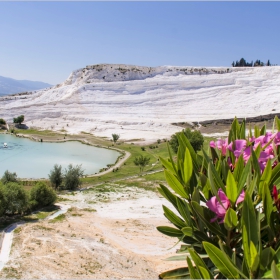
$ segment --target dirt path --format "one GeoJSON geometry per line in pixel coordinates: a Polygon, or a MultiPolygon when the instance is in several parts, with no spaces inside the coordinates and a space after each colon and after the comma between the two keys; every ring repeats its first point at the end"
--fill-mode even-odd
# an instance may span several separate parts
{"type": "Polygon", "coordinates": [[[120,151],[126,154],[125,155],[119,159],[117,163],[106,170],[102,172],[95,174],[89,175],[86,177],[92,177],[101,176],[110,172],[114,169],[117,168],[118,168],[132,155],[129,152],[125,151],[120,151]]]}
{"type": "Polygon", "coordinates": [[[175,254],[176,248],[168,249],[174,246],[177,240],[163,235],[156,230],[156,226],[169,224],[163,215],[162,204],[169,206],[168,202],[159,197],[157,193],[134,187],[126,187],[118,188],[113,186],[111,191],[98,193],[92,190],[64,196],[63,204],[71,205],[66,214],[65,219],[60,221],[46,220],[30,224],[24,224],[15,234],[10,259],[0,274],[0,278],[45,279],[77,279],[157,279],[160,272],[177,267],[186,265],[183,263],[163,261],[165,258],[175,254]]]}
{"type": "MultiPolygon", "coordinates": [[[[13,241],[13,231],[19,226],[21,226],[25,223],[23,222],[19,223],[15,223],[11,225],[4,229],[3,233],[3,237],[1,246],[0,255],[0,271],[2,270],[5,265],[9,260],[10,253],[13,241]]],[[[59,203],[55,204],[56,205],[60,207],[60,210],[57,211],[46,219],[51,220],[55,218],[59,215],[66,213],[68,211],[67,210],[72,206],[59,203]]]]}

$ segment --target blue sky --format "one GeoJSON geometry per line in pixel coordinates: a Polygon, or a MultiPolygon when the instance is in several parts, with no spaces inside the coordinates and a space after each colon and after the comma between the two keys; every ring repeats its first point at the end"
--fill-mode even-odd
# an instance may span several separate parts
{"type": "Polygon", "coordinates": [[[233,61],[243,57],[249,61],[259,59],[265,62],[269,59],[271,63],[280,64],[280,37],[279,33],[280,19],[280,2],[0,2],[0,76],[15,78],[41,81],[56,84],[66,79],[73,70],[92,64],[107,63],[119,63],[149,66],[169,65],[194,66],[230,66],[233,61]]]}

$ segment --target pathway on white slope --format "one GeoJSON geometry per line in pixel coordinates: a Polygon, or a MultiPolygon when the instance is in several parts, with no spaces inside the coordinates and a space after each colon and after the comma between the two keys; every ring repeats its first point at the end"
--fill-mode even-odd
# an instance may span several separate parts
{"type": "MultiPolygon", "coordinates": [[[[24,223],[16,223],[7,227],[4,231],[4,235],[1,248],[0,257],[0,271],[2,270],[5,265],[9,260],[10,253],[12,245],[13,237],[13,231],[19,226],[23,224],[24,223]]],[[[67,211],[71,206],[69,205],[59,204],[55,204],[55,205],[60,207],[60,210],[59,210],[47,218],[48,220],[53,219],[62,214],[66,213],[67,211]]]]}

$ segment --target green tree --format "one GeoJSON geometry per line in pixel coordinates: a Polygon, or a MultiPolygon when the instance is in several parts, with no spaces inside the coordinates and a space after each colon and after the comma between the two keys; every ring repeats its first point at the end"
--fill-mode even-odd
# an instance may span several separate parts
{"type": "MultiPolygon", "coordinates": [[[[204,139],[200,131],[197,130],[191,131],[190,128],[187,128],[181,131],[186,135],[186,136],[190,142],[190,143],[195,151],[195,152],[200,151],[203,145],[204,139]]],[[[177,153],[179,145],[178,139],[177,135],[178,133],[172,135],[170,140],[169,143],[172,149],[175,153],[177,153]]]]}
{"type": "Polygon", "coordinates": [[[7,202],[6,199],[4,187],[0,181],[0,217],[3,216],[4,212],[5,214],[7,202]]]}
{"type": "Polygon", "coordinates": [[[5,125],[6,123],[6,121],[4,119],[0,118],[0,125],[5,125]]]}
{"type": "Polygon", "coordinates": [[[80,177],[82,177],[84,173],[84,170],[82,170],[81,165],[77,165],[75,168],[71,163],[68,167],[68,169],[65,169],[64,176],[64,185],[65,189],[72,190],[77,189],[82,183],[80,179],[80,177]]]}
{"type": "Polygon", "coordinates": [[[50,181],[52,186],[57,190],[62,183],[63,182],[63,178],[62,169],[61,165],[57,166],[59,165],[55,164],[53,169],[50,171],[49,178],[50,181]]]}
{"type": "Polygon", "coordinates": [[[141,173],[144,169],[146,165],[147,166],[149,164],[150,158],[145,156],[145,158],[142,154],[141,156],[135,158],[134,160],[134,164],[137,166],[139,166],[140,170],[141,173]]]}
{"type": "Polygon", "coordinates": [[[4,173],[4,174],[1,179],[1,180],[3,184],[7,184],[9,182],[17,182],[17,175],[16,173],[12,173],[7,170],[4,173]]]}
{"type": "Polygon", "coordinates": [[[4,186],[4,193],[7,203],[5,212],[7,213],[5,214],[22,214],[26,212],[27,209],[28,211],[29,206],[29,202],[27,193],[22,186],[17,183],[13,182],[10,182],[5,185],[4,186]]]}
{"type": "Polygon", "coordinates": [[[114,143],[116,143],[120,137],[120,135],[116,134],[112,134],[112,138],[114,143]]]}
{"type": "Polygon", "coordinates": [[[50,205],[54,203],[56,199],[56,194],[54,190],[43,182],[39,182],[31,189],[30,194],[30,202],[33,208],[39,208],[50,205]]]}
{"type": "Polygon", "coordinates": [[[24,119],[24,115],[21,115],[13,119],[14,124],[15,123],[18,123],[20,125],[23,123],[24,119]]]}

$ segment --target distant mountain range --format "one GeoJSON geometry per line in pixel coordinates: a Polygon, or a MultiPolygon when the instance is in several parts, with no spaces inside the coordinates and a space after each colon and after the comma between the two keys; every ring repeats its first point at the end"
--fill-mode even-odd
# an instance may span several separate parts
{"type": "Polygon", "coordinates": [[[18,93],[22,92],[31,91],[37,90],[49,87],[53,86],[47,83],[37,81],[21,80],[17,80],[10,78],[0,76],[0,96],[1,96],[18,93]]]}

